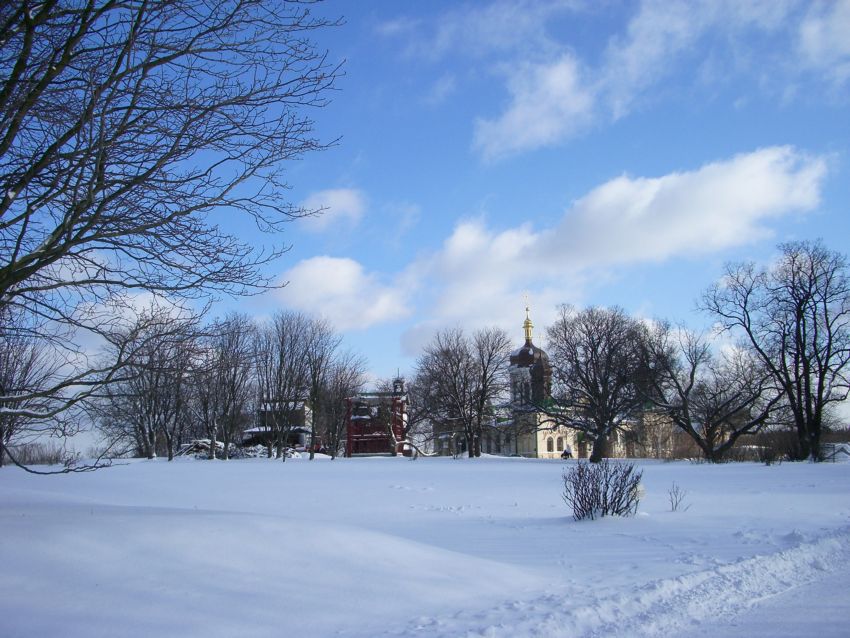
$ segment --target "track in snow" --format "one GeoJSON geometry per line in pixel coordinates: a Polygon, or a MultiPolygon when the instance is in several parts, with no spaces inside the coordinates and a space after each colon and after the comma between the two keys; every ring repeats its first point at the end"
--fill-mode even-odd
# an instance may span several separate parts
{"type": "Polygon", "coordinates": [[[734,617],[763,600],[820,580],[850,563],[850,526],[811,542],[800,542],[794,547],[771,554],[761,555],[669,579],[656,580],[639,586],[629,592],[577,606],[562,596],[544,594],[530,602],[509,601],[487,610],[461,611],[449,616],[419,618],[399,630],[388,631],[385,635],[405,638],[417,636],[453,638],[464,637],[505,638],[509,637],[584,638],[619,636],[650,637],[686,634],[704,624],[734,617]]]}

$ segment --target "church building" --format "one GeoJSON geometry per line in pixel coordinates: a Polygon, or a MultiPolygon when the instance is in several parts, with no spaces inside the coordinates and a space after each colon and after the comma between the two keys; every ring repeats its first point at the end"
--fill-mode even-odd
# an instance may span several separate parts
{"type": "Polygon", "coordinates": [[[574,457],[579,450],[577,431],[557,426],[548,421],[541,407],[551,401],[551,386],[552,372],[548,354],[533,343],[533,326],[527,306],[526,318],[523,324],[525,344],[511,354],[509,371],[511,396],[510,406],[512,419],[505,437],[509,444],[503,453],[512,454],[532,458],[560,458],[564,450],[568,449],[574,457]]]}

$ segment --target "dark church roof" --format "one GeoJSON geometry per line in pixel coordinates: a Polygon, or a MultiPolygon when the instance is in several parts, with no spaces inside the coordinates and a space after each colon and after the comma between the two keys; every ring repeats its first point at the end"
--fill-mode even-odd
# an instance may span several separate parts
{"type": "Polygon", "coordinates": [[[542,349],[537,347],[529,339],[522,347],[516,350],[511,353],[511,365],[520,368],[529,368],[535,365],[549,368],[549,355],[542,349]]]}
{"type": "Polygon", "coordinates": [[[528,370],[530,386],[525,392],[520,388],[514,387],[514,402],[520,401],[524,403],[528,401],[539,404],[548,400],[551,396],[551,367],[547,353],[533,344],[532,335],[533,325],[530,319],[528,307],[526,309],[526,318],[523,325],[525,334],[525,344],[511,354],[510,361],[512,380],[523,370],[528,370]]]}
{"type": "Polygon", "coordinates": [[[530,367],[536,364],[547,366],[549,365],[549,358],[546,352],[533,344],[532,340],[527,340],[523,346],[512,352],[510,359],[511,366],[524,367],[530,367]]]}
{"type": "Polygon", "coordinates": [[[511,354],[510,361],[511,366],[524,367],[531,367],[537,364],[549,368],[549,358],[546,352],[533,344],[532,337],[533,325],[530,318],[528,306],[526,308],[526,318],[523,325],[525,336],[525,344],[511,354]]]}

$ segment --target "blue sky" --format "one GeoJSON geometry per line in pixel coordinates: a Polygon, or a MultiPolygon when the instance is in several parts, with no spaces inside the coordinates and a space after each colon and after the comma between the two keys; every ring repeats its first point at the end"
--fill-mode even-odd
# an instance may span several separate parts
{"type": "Polygon", "coordinates": [[[848,254],[850,177],[850,2],[744,1],[675,2],[507,1],[447,2],[329,1],[317,9],[324,15],[343,15],[346,24],[316,36],[333,59],[345,59],[345,73],[329,107],[315,113],[318,135],[327,140],[341,136],[338,146],[290,165],[291,200],[328,208],[323,217],[295,222],[282,238],[294,247],[275,267],[286,288],[239,303],[240,309],[262,316],[284,307],[326,316],[342,333],[348,346],[365,354],[375,377],[410,371],[422,346],[439,327],[501,325],[520,342],[526,292],[539,337],[561,303],[619,305],[641,317],[663,317],[702,328],[709,320],[695,311],[695,300],[730,260],[770,261],[780,240],[823,238],[828,246],[848,254]]]}

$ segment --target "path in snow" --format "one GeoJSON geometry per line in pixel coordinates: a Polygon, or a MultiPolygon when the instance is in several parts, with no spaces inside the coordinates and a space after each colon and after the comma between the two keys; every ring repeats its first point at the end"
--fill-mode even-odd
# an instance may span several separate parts
{"type": "Polygon", "coordinates": [[[848,604],[847,587],[832,589],[835,584],[846,585],[850,579],[846,568],[850,563],[850,528],[843,528],[812,542],[800,542],[790,549],[734,562],[674,578],[657,580],[615,596],[597,599],[590,604],[578,606],[562,595],[544,594],[532,601],[510,601],[488,610],[461,611],[446,617],[418,618],[400,631],[388,631],[387,636],[411,636],[484,638],[539,636],[548,638],[629,636],[648,637],[679,635],[683,638],[701,636],[788,636],[817,635],[821,638],[850,635],[847,623],[835,620],[834,616],[845,611],[848,604]],[[776,619],[769,623],[772,609],[782,608],[782,613],[773,617],[788,620],[788,600],[799,609],[800,624],[795,626],[776,619]],[[831,615],[820,623],[825,633],[816,632],[813,625],[804,623],[805,613],[831,615]],[[716,626],[716,618],[730,619],[716,626]]]}
{"type": "Polygon", "coordinates": [[[733,618],[705,625],[701,630],[684,633],[679,638],[739,638],[743,636],[750,638],[798,638],[804,636],[816,636],[820,638],[845,638],[850,635],[850,619],[847,615],[847,607],[850,601],[850,565],[844,565],[841,569],[826,575],[823,579],[793,588],[775,596],[757,602],[750,608],[733,618]]]}

